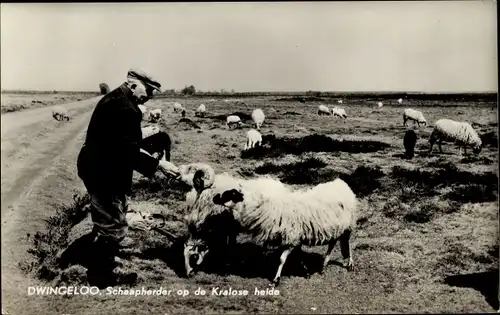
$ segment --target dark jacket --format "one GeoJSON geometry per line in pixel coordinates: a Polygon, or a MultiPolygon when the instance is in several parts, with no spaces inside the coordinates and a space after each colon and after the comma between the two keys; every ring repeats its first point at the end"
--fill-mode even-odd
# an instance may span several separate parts
{"type": "Polygon", "coordinates": [[[78,175],[83,181],[87,189],[91,192],[126,194],[130,192],[132,181],[133,169],[146,176],[152,177],[158,166],[158,160],[140,151],[140,143],[142,139],[141,123],[142,113],[133,100],[131,90],[124,84],[103,97],[97,104],[91,117],[86,136],[85,142],[79,154],[77,163],[78,175]]]}

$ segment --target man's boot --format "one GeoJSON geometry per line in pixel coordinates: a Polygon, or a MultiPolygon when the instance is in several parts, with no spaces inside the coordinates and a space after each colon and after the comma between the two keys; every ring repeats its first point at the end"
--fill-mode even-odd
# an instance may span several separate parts
{"type": "Polygon", "coordinates": [[[115,258],[119,248],[118,243],[113,240],[99,236],[94,243],[94,247],[95,251],[92,253],[94,256],[87,272],[87,279],[90,286],[96,286],[101,289],[111,286],[122,284],[134,285],[137,280],[137,273],[120,271],[116,273],[112,272],[117,266],[115,258]]]}

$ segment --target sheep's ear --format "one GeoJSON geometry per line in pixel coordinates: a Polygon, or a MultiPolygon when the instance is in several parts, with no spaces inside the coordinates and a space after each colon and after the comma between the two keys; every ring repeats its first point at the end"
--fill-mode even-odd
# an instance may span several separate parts
{"type": "Polygon", "coordinates": [[[202,170],[197,170],[199,171],[196,171],[193,177],[193,185],[196,190],[200,192],[201,191],[204,189],[204,182],[203,178],[205,174],[204,173],[202,170]]]}
{"type": "Polygon", "coordinates": [[[221,204],[221,196],[219,192],[218,194],[216,194],[213,198],[213,203],[216,204],[221,204]]]}

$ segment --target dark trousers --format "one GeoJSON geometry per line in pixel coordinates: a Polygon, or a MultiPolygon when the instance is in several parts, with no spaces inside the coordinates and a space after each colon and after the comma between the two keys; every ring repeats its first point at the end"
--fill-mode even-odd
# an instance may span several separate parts
{"type": "Polygon", "coordinates": [[[125,214],[127,210],[128,206],[125,194],[118,194],[89,192],[91,199],[91,215],[94,225],[92,233],[94,238],[91,255],[87,272],[87,277],[90,285],[94,285],[103,288],[116,285],[116,276],[112,270],[116,267],[115,258],[119,251],[119,244],[126,234],[128,225],[127,224],[125,214]]]}

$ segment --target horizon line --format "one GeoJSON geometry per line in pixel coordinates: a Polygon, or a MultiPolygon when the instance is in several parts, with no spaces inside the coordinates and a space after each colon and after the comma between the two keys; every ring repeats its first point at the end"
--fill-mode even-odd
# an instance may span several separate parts
{"type": "MultiPolygon", "coordinates": [[[[351,94],[362,93],[390,93],[413,94],[417,93],[422,94],[460,94],[469,93],[478,94],[483,93],[498,93],[498,90],[482,91],[420,91],[416,90],[412,91],[384,90],[360,91],[337,91],[315,90],[275,91],[255,90],[257,91],[237,91],[231,92],[224,89],[226,91],[222,94],[230,94],[253,93],[305,93],[309,92],[322,93],[333,93],[338,94],[347,93],[351,94]]],[[[1,89],[0,93],[19,92],[26,92],[49,93],[54,93],[54,91],[58,93],[101,93],[97,90],[47,90],[25,89],[1,89]]],[[[196,93],[222,93],[219,91],[196,91],[196,93]]],[[[161,95],[167,94],[165,92],[173,89],[166,89],[159,94],[161,95]]]]}

